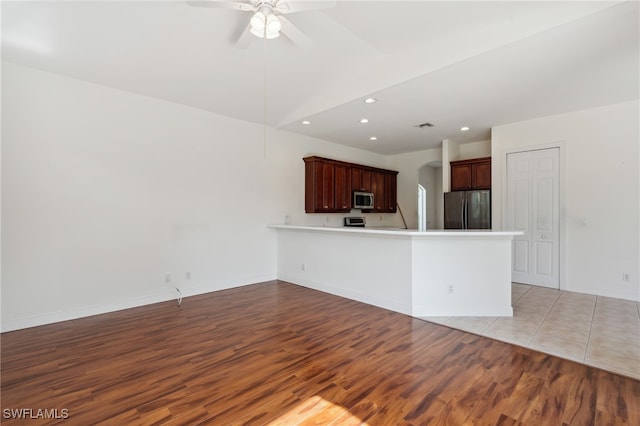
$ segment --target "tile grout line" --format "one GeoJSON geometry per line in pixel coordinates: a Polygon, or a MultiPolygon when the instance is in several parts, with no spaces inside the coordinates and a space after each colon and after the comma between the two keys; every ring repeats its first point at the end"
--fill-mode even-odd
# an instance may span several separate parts
{"type": "MultiPolygon", "coordinates": [[[[525,284],[523,284],[515,283],[519,285],[525,286],[528,288],[523,293],[514,300],[512,300],[512,306],[511,304],[512,310],[513,310],[517,302],[518,301],[528,293],[533,287],[533,286],[525,284]]],[[[496,318],[483,328],[480,332],[481,335],[486,336],[485,334],[490,327],[498,321],[500,317],[494,317],[496,318]]],[[[514,285],[513,281],[512,283],[511,282],[512,286],[514,285]]],[[[512,317],[515,316],[514,314],[512,317]]]]}
{"type": "Polygon", "coordinates": [[[480,334],[484,336],[486,331],[488,330],[488,328],[492,326],[500,317],[495,317],[493,321],[491,321],[488,325],[484,327],[480,333],[480,334]]]}
{"type": "Polygon", "coordinates": [[[593,326],[595,315],[595,313],[598,302],[599,297],[597,295],[596,298],[592,312],[590,323],[588,336],[584,354],[583,358],[583,362],[586,364],[587,355],[591,339],[591,337],[593,326]]]}
{"type": "MultiPolygon", "coordinates": [[[[526,284],[516,283],[514,284],[525,286],[527,287],[526,291],[525,291],[514,300],[512,300],[512,304],[511,305],[513,311],[515,308],[516,303],[525,296],[528,292],[532,290],[533,286],[526,284]]],[[[481,330],[480,333],[483,336],[488,337],[486,334],[487,330],[493,325],[501,318],[499,317],[494,317],[496,318],[492,321],[481,330]]],[[[513,313],[512,318],[516,315],[514,314],[513,313]]],[[[511,282],[512,286],[514,285],[513,281],[512,283],[511,282]]]]}
{"type": "MultiPolygon", "coordinates": [[[[518,284],[521,285],[525,285],[528,287],[526,291],[519,296],[515,301],[512,301],[512,307],[530,291],[531,291],[533,287],[532,285],[522,284],[518,284]]],[[[513,283],[512,284],[513,286],[513,283]]]]}
{"type": "Polygon", "coordinates": [[[544,322],[547,318],[549,314],[553,309],[564,292],[565,291],[559,289],[560,293],[554,302],[549,309],[545,314],[542,320],[537,326],[531,337],[529,339],[525,346],[528,348],[530,348],[531,343],[541,327],[544,322]]]}

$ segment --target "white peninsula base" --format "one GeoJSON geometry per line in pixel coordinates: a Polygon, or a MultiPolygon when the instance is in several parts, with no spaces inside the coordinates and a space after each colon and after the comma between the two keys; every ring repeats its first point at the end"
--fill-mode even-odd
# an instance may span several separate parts
{"type": "Polygon", "coordinates": [[[436,316],[512,316],[511,297],[511,239],[519,232],[487,231],[432,231],[390,230],[272,225],[277,232],[278,248],[278,279],[417,317],[436,316]]]}

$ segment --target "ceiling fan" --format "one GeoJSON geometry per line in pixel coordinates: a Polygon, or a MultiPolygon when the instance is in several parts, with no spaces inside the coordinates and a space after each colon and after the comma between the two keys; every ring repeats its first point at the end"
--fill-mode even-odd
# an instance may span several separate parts
{"type": "Polygon", "coordinates": [[[311,45],[309,38],[286,18],[282,15],[287,14],[335,7],[335,1],[272,0],[186,0],[191,6],[222,8],[243,11],[252,13],[249,23],[237,41],[236,45],[241,48],[247,48],[251,40],[251,35],[261,38],[271,39],[278,38],[281,32],[296,45],[305,48],[311,45]]]}

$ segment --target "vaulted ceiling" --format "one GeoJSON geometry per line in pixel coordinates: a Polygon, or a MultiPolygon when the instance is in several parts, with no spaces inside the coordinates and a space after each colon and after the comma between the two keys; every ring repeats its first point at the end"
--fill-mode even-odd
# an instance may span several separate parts
{"type": "MultiPolygon", "coordinates": [[[[444,138],[462,142],[489,139],[492,126],[544,116],[637,99],[640,91],[639,2],[545,1],[344,1],[330,2],[332,7],[285,15],[312,43],[303,49],[283,36],[270,40],[254,38],[245,50],[235,44],[251,17],[251,13],[219,8],[196,7],[184,1],[120,1],[20,2],[2,1],[2,56],[4,60],[126,91],[191,106],[238,119],[254,122],[383,154],[410,152],[438,146],[444,138]],[[368,105],[362,100],[373,96],[378,102],[368,105]],[[415,127],[427,121],[435,126],[415,127]],[[471,129],[461,133],[462,125],[471,129]]],[[[305,0],[286,0],[295,5],[305,0]]]]}

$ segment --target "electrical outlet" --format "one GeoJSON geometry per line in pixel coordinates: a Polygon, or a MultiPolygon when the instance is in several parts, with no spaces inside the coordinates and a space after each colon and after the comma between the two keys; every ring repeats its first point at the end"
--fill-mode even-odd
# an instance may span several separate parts
{"type": "Polygon", "coordinates": [[[630,275],[628,273],[624,272],[623,272],[622,276],[622,280],[625,281],[630,281],[630,275]]]}
{"type": "Polygon", "coordinates": [[[449,294],[453,294],[454,292],[454,286],[452,285],[448,285],[447,288],[447,293],[449,294]]]}
{"type": "Polygon", "coordinates": [[[191,275],[190,272],[186,272],[185,274],[185,278],[186,280],[190,280],[191,279],[191,275]]]}
{"type": "Polygon", "coordinates": [[[171,281],[171,274],[167,273],[165,276],[165,283],[170,283],[171,281]]]}
{"type": "Polygon", "coordinates": [[[303,264],[305,263],[301,264],[301,271],[303,271],[304,273],[305,269],[305,264],[303,264]]]}

